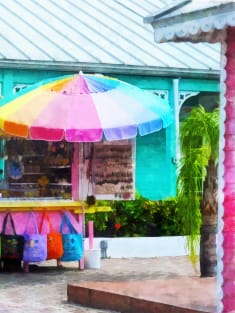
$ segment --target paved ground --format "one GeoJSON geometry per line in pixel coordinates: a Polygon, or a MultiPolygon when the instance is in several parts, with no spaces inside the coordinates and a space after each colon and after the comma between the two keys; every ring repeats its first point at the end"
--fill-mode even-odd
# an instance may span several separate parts
{"type": "Polygon", "coordinates": [[[143,259],[138,258],[130,259],[102,259],[100,269],[92,269],[78,270],[76,262],[63,263],[63,269],[57,269],[54,261],[46,262],[42,263],[39,267],[32,266],[29,273],[0,273],[0,313],[39,313],[43,312],[52,313],[94,313],[115,312],[104,310],[87,308],[72,304],[67,303],[67,285],[71,283],[88,284],[92,286],[99,284],[104,289],[110,290],[121,289],[126,293],[131,292],[138,297],[142,296],[147,299],[152,299],[158,301],[176,303],[181,301],[183,305],[192,306],[202,306],[205,312],[216,312],[216,278],[200,278],[198,269],[193,268],[187,257],[163,257],[143,259]],[[132,282],[131,291],[127,284],[132,282]],[[158,288],[154,285],[150,285],[154,282],[157,282],[158,288]]]}

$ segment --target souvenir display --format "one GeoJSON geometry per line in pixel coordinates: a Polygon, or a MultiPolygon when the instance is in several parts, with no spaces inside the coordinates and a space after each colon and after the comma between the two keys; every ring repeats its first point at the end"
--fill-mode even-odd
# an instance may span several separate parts
{"type": "Polygon", "coordinates": [[[62,217],[61,227],[60,228],[60,232],[62,233],[63,245],[64,252],[60,260],[63,261],[75,261],[80,260],[83,256],[83,238],[82,234],[79,234],[74,227],[71,222],[69,218],[68,214],[64,213],[62,217]],[[67,227],[69,232],[65,234],[65,228],[67,227]]]}
{"type": "Polygon", "coordinates": [[[18,220],[17,212],[15,218],[18,223],[24,221],[23,227],[24,229],[23,235],[16,235],[13,217],[11,213],[7,213],[4,217],[2,231],[0,237],[0,243],[2,242],[0,253],[1,253],[0,262],[0,271],[15,272],[24,271],[28,272],[28,264],[42,262],[47,260],[68,261],[79,261],[83,256],[83,235],[77,232],[70,219],[70,212],[65,211],[63,214],[56,214],[45,212],[37,214],[36,212],[31,211],[29,212],[25,212],[26,216],[22,220],[22,214],[18,220]],[[37,219],[41,217],[40,226],[38,229],[37,219]],[[56,223],[58,230],[54,229],[53,223],[56,223]],[[23,268],[22,266],[21,261],[25,262],[23,268]],[[13,234],[9,236],[8,232],[13,232],[13,234]]]}
{"type": "Polygon", "coordinates": [[[96,202],[96,198],[94,194],[93,187],[93,183],[91,179],[89,179],[88,182],[88,189],[86,201],[88,205],[94,205],[96,202]]]}
{"type": "Polygon", "coordinates": [[[32,141],[20,139],[7,139],[6,144],[6,152],[7,156],[6,165],[6,175],[5,179],[8,184],[8,189],[1,190],[3,197],[36,198],[44,197],[51,198],[72,199],[71,167],[73,149],[73,145],[68,143],[61,142],[57,143],[40,141],[32,141]]]}
{"type": "Polygon", "coordinates": [[[11,179],[16,180],[21,179],[24,174],[24,166],[22,162],[22,157],[20,156],[15,156],[10,159],[8,163],[8,175],[11,179]]]}
{"type": "Polygon", "coordinates": [[[28,263],[31,262],[36,262],[45,261],[47,258],[47,236],[39,233],[37,223],[34,212],[30,212],[29,215],[27,223],[25,228],[24,237],[25,241],[24,246],[23,257],[23,261],[28,263]],[[33,222],[34,227],[35,231],[34,233],[28,233],[28,227],[29,225],[31,219],[33,222]]]}
{"type": "Polygon", "coordinates": [[[44,212],[43,215],[39,231],[42,233],[43,224],[47,222],[49,227],[49,231],[47,234],[47,260],[54,259],[60,259],[62,256],[64,251],[63,250],[62,234],[58,232],[54,231],[52,224],[50,220],[49,215],[47,212],[44,212]]]}
{"type": "Polygon", "coordinates": [[[16,260],[21,261],[23,257],[24,237],[21,235],[16,234],[15,226],[14,221],[10,213],[7,213],[4,218],[3,223],[1,235],[1,260],[5,261],[10,260],[16,260]],[[8,220],[10,222],[12,234],[6,234],[6,228],[8,220]]]}
{"type": "Polygon", "coordinates": [[[133,146],[133,142],[129,140],[121,141],[117,143],[111,143],[105,142],[99,143],[95,143],[94,148],[94,171],[93,176],[95,180],[95,195],[102,195],[105,199],[105,195],[112,195],[116,198],[123,199],[133,199],[134,195],[134,163],[133,146]]]}
{"type": "Polygon", "coordinates": [[[7,138],[5,144],[5,153],[6,157],[5,164],[4,187],[0,190],[2,197],[19,198],[37,198],[72,199],[73,189],[72,183],[78,181],[79,186],[84,185],[83,192],[79,191],[78,198],[85,199],[88,205],[94,205],[98,199],[133,199],[135,194],[134,170],[135,170],[134,140],[121,140],[117,142],[109,142],[105,141],[94,143],[78,143],[78,149],[79,153],[76,159],[74,156],[74,144],[66,142],[47,142],[38,140],[33,141],[29,140],[12,138],[7,138]],[[78,166],[83,167],[83,174],[78,170],[78,166]]]}

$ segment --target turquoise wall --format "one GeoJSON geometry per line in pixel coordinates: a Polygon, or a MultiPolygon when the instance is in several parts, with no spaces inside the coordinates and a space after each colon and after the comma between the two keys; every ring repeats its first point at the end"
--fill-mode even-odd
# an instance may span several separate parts
{"type": "Polygon", "coordinates": [[[163,199],[167,196],[174,195],[174,191],[171,191],[170,188],[171,183],[169,181],[170,177],[169,166],[169,161],[167,157],[166,148],[168,144],[170,145],[171,143],[166,143],[166,130],[160,130],[162,131],[153,134],[142,137],[137,137],[136,144],[136,191],[140,193],[143,196],[153,200],[159,199],[157,200],[163,199]]]}
{"type": "MultiPolygon", "coordinates": [[[[175,127],[174,123],[169,128],[156,133],[142,137],[138,136],[136,139],[136,191],[147,198],[156,200],[168,198],[175,195],[176,191],[176,165],[171,161],[175,156],[176,148],[175,127]]],[[[46,78],[70,74],[69,72],[55,71],[47,71],[37,69],[35,64],[35,70],[34,70],[0,69],[0,80],[3,96],[12,93],[13,87],[17,84],[32,84],[46,78]]],[[[138,75],[134,76],[126,75],[109,75],[120,79],[135,85],[141,88],[149,90],[167,90],[169,103],[174,109],[174,101],[173,78],[169,77],[155,77],[151,76],[147,77],[138,75]]],[[[213,80],[185,79],[179,79],[179,91],[219,92],[219,81],[213,80]]]]}

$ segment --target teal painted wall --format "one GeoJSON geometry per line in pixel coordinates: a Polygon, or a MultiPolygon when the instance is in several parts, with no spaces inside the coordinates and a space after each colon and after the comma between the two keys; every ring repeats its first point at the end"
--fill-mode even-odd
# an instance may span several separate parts
{"type": "MultiPolygon", "coordinates": [[[[136,139],[136,190],[145,197],[156,200],[164,199],[175,195],[176,191],[176,165],[171,161],[175,156],[176,148],[175,127],[174,123],[170,127],[157,133],[142,137],[138,136],[136,139]]],[[[0,80],[3,96],[12,93],[13,87],[17,84],[32,84],[44,79],[73,73],[58,71],[47,71],[37,69],[35,64],[35,70],[14,70],[0,69],[0,80]]],[[[167,90],[170,106],[174,108],[173,78],[169,77],[165,77],[117,75],[109,75],[120,79],[144,89],[151,90],[167,90]]],[[[219,81],[213,80],[183,79],[179,79],[179,91],[219,92],[219,81]]]]}
{"type": "Polygon", "coordinates": [[[171,162],[167,154],[167,146],[172,144],[166,142],[166,130],[160,130],[162,131],[153,134],[142,137],[137,137],[136,142],[136,191],[140,193],[143,196],[148,198],[152,200],[159,200],[168,197],[175,195],[175,190],[171,190],[171,173],[169,169],[169,163],[171,162]]]}

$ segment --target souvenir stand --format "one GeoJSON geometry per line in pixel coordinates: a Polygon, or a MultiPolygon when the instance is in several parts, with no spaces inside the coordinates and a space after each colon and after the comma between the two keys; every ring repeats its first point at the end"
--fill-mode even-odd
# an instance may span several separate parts
{"type": "MultiPolygon", "coordinates": [[[[1,226],[6,212],[10,211],[15,223],[17,234],[23,234],[26,226],[29,212],[33,210],[39,226],[42,218],[42,214],[46,211],[49,215],[55,231],[60,230],[62,212],[66,211],[69,215],[73,225],[79,233],[85,234],[84,214],[97,211],[108,211],[112,208],[87,204],[87,197],[94,196],[97,200],[108,199],[134,199],[134,191],[135,146],[133,140],[122,140],[115,142],[102,141],[95,143],[69,143],[64,141],[58,142],[52,142],[22,139],[14,137],[2,137],[1,142],[1,147],[0,220],[1,226]]],[[[44,227],[42,232],[46,234],[49,227],[44,227]]],[[[80,268],[84,267],[84,263],[80,261],[80,268]]]]}
{"type": "MultiPolygon", "coordinates": [[[[116,142],[79,143],[57,142],[35,141],[10,137],[6,139],[2,139],[2,149],[4,153],[1,159],[1,169],[0,194],[2,202],[11,201],[17,202],[18,201],[37,199],[37,201],[42,200],[55,201],[64,200],[60,203],[68,203],[72,200],[86,200],[87,195],[94,193],[97,199],[103,200],[124,199],[133,199],[134,197],[135,140],[120,140],[116,142]]],[[[75,206],[81,207],[81,202],[76,202],[75,206]]]]}
{"type": "Polygon", "coordinates": [[[0,128],[5,136],[1,143],[1,148],[2,180],[0,190],[2,197],[0,202],[1,216],[9,210],[14,211],[18,233],[22,233],[24,229],[26,211],[36,211],[38,223],[41,218],[42,212],[50,211],[53,226],[58,232],[61,221],[61,212],[68,211],[72,223],[77,231],[85,235],[84,222],[84,214],[95,208],[101,210],[111,209],[94,206],[94,200],[109,199],[133,199],[135,193],[134,186],[135,150],[134,139],[138,134],[142,136],[158,131],[169,126],[173,119],[172,111],[168,104],[159,97],[120,80],[97,74],[85,74],[81,72],[77,75],[68,75],[55,78],[47,79],[29,87],[15,95],[3,98],[0,103],[0,128]]]}

